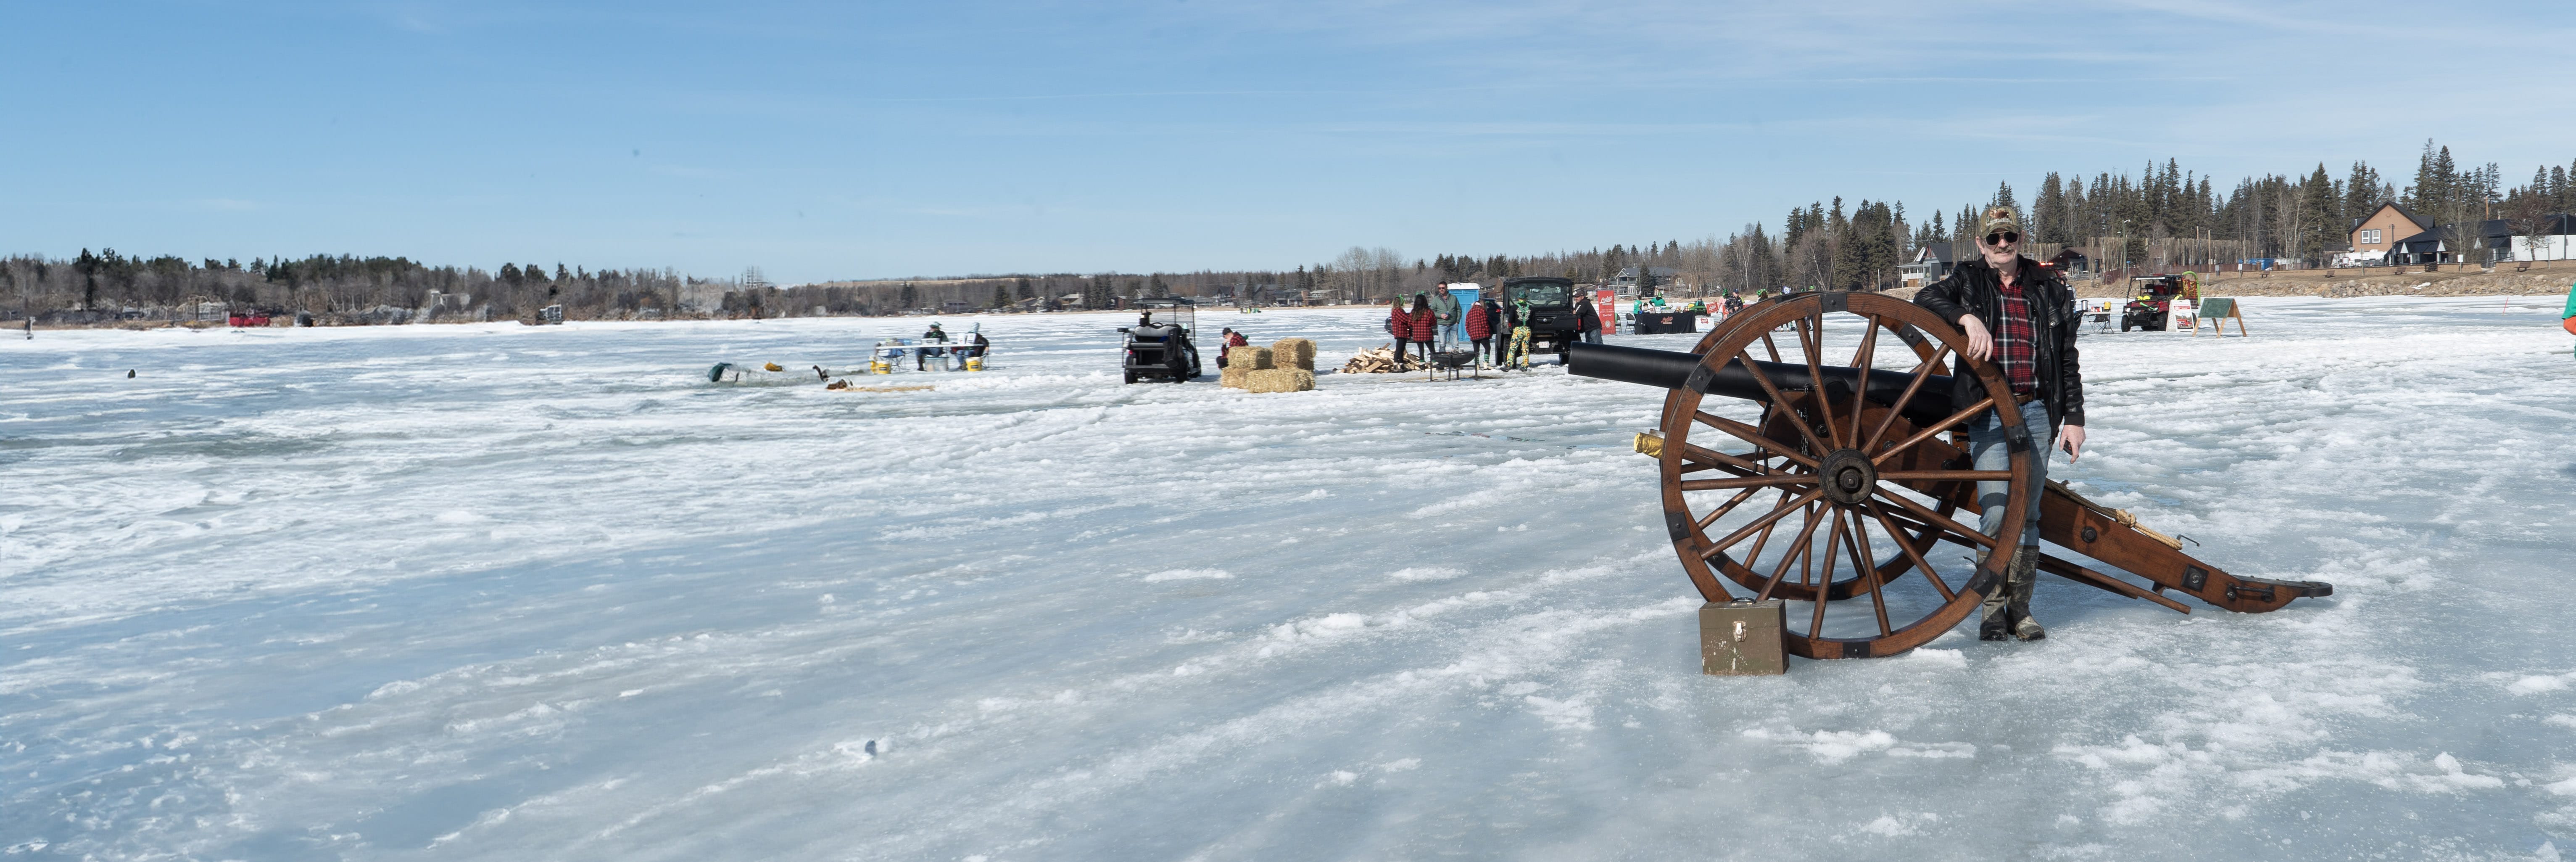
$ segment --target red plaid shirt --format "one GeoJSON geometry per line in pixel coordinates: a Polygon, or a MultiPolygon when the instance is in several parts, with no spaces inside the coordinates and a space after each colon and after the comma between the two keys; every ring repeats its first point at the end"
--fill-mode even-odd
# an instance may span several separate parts
{"type": "Polygon", "coordinates": [[[2017,395],[2031,395],[2036,389],[2035,356],[2035,336],[2030,306],[2024,290],[2024,282],[2017,280],[2000,286],[2002,313],[1994,328],[1996,362],[2004,371],[2012,391],[2017,395]]]}

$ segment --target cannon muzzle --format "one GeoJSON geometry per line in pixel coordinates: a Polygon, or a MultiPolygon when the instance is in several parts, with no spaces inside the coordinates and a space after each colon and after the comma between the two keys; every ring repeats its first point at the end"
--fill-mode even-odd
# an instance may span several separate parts
{"type": "MultiPolygon", "coordinates": [[[[1578,343],[1569,346],[1568,370],[1572,374],[1670,389],[1693,389],[1706,395],[1758,401],[1766,397],[1761,386],[1739,359],[1714,372],[1703,371],[1699,354],[1600,344],[1578,343]]],[[[1930,377],[1905,405],[1901,415],[1921,425],[1946,419],[1955,409],[1951,404],[1951,378],[1938,375],[1930,377]]],[[[1753,365],[1784,393],[1812,391],[1816,385],[1807,365],[1753,360],[1753,365]]],[[[1868,381],[1868,400],[1882,406],[1893,404],[1903,395],[1912,375],[1902,371],[1873,369],[1868,381]]],[[[1825,395],[1837,401],[1848,398],[1861,381],[1858,368],[1825,365],[1820,369],[1825,395]]]]}

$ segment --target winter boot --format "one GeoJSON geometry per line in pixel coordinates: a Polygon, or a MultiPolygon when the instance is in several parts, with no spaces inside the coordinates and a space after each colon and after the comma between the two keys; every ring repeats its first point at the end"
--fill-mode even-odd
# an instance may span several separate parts
{"type": "MultiPolygon", "coordinates": [[[[2001,641],[2007,638],[2011,628],[2008,612],[2010,569],[2007,570],[2007,583],[1997,585],[1981,604],[1981,616],[1979,628],[1980,640],[2001,641]]],[[[1981,569],[1988,556],[1987,552],[1980,552],[1977,563],[1981,569]]]]}
{"type": "Polygon", "coordinates": [[[2034,641],[2045,638],[2045,629],[2030,616],[2029,607],[2035,587],[2037,558],[2040,551],[2035,547],[2022,547],[2013,557],[2008,565],[2006,592],[2009,597],[2006,610],[2013,636],[2023,641],[2034,641]]]}

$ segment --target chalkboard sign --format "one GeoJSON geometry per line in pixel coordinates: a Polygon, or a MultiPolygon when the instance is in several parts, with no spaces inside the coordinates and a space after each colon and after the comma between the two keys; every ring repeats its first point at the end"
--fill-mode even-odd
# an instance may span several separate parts
{"type": "Polygon", "coordinates": [[[2201,322],[2208,322],[2213,330],[2213,334],[2223,337],[2224,321],[2232,319],[2238,323],[2240,336],[2247,335],[2241,311],[2234,298],[2204,298],[2200,304],[2193,324],[2196,337],[2201,322]]]}

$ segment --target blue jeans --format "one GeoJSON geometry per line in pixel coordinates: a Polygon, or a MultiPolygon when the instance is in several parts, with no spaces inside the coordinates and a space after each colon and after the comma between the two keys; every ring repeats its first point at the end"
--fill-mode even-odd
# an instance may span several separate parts
{"type": "MultiPolygon", "coordinates": [[[[2047,478],[2047,468],[2054,441],[2054,427],[2050,424],[2045,402],[2034,401],[2020,406],[2023,423],[2030,435],[2031,449],[2023,456],[2028,459],[2030,480],[2027,492],[2028,499],[2020,541],[2022,547],[2035,547],[2040,543],[2039,528],[2041,501],[2047,478]]],[[[1998,471],[2010,469],[2010,453],[1997,412],[1990,410],[1967,422],[1973,470],[1998,471]]],[[[1977,499],[1982,510],[1978,519],[1978,530],[1989,536],[1998,536],[2008,499],[2009,483],[2002,481],[1979,481],[1976,486],[1977,499]]]]}
{"type": "Polygon", "coordinates": [[[1599,344],[1603,343],[1601,330],[1589,330],[1583,332],[1581,335],[1583,343],[1595,344],[1599,344]]]}

